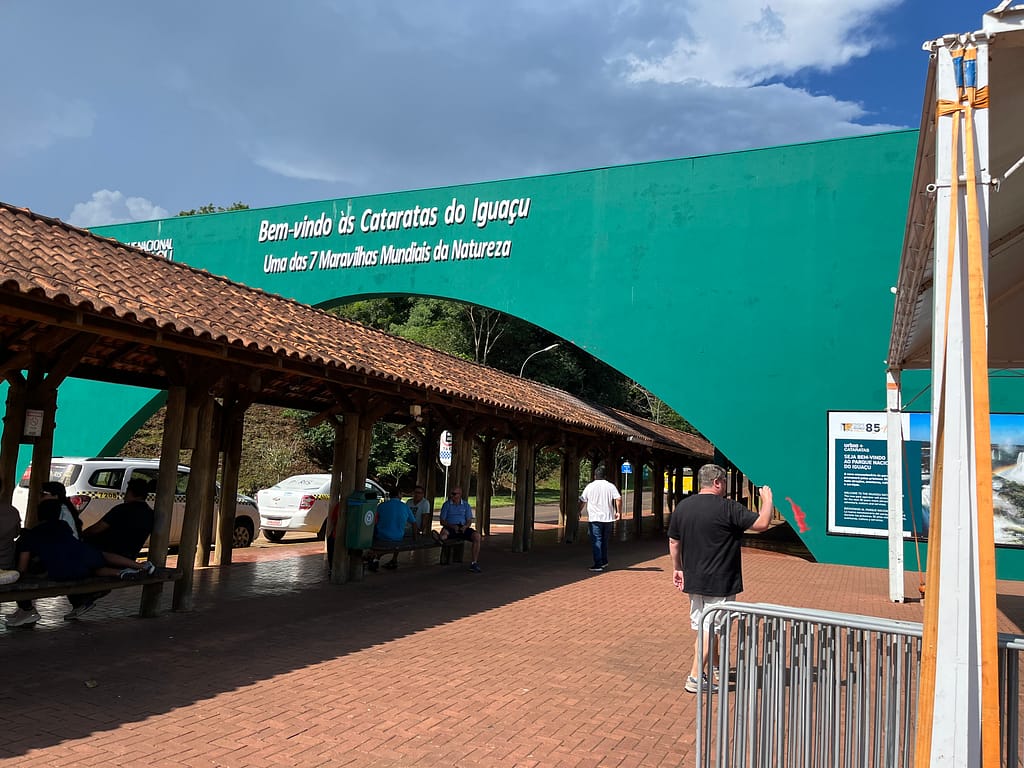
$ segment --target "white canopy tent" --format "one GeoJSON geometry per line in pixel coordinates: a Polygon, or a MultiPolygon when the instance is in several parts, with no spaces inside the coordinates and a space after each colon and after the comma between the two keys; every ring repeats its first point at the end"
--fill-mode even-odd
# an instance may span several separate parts
{"type": "Polygon", "coordinates": [[[982,31],[947,36],[924,44],[931,57],[888,356],[890,598],[903,601],[903,525],[901,461],[900,373],[908,368],[932,369],[931,529],[929,533],[928,578],[916,752],[918,766],[998,766],[999,744],[994,547],[992,509],[989,379],[994,371],[1024,367],[1024,339],[1019,318],[1024,317],[1024,6],[1005,2],[984,16],[982,31]]]}

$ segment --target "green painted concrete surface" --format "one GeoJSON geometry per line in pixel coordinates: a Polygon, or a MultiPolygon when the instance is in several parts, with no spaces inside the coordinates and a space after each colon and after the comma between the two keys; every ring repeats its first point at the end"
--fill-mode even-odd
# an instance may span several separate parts
{"type": "MultiPolygon", "coordinates": [[[[879,566],[886,562],[885,540],[826,536],[826,411],[883,409],[885,404],[884,375],[896,280],[918,133],[903,132],[544,176],[96,228],[98,232],[243,283],[314,305],[329,306],[359,297],[410,294],[472,302],[523,318],[581,347],[644,385],[682,414],[758,484],[771,484],[780,510],[792,521],[791,498],[806,514],[805,543],[820,561],[879,566]]],[[[78,384],[62,388],[56,444],[59,452],[103,453],[126,421],[144,410],[150,393],[125,397],[120,416],[79,407],[78,384]]],[[[1024,573],[1019,550],[1001,550],[1000,576],[1024,573]]],[[[1019,386],[1011,386],[1002,406],[1019,401],[1019,386]]]]}

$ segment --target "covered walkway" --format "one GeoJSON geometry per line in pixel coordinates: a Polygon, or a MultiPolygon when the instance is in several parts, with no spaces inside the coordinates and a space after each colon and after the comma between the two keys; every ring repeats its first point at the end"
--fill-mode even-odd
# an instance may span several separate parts
{"type": "MultiPolygon", "coordinates": [[[[557,544],[555,532],[538,531],[532,551],[513,554],[510,534],[492,535],[485,545],[483,574],[474,575],[457,566],[415,565],[405,560],[397,572],[378,572],[340,592],[324,581],[321,544],[268,545],[238,553],[234,568],[197,570],[194,612],[136,619],[137,596],[115,592],[79,623],[62,622],[63,600],[39,601],[45,617],[36,629],[0,630],[0,648],[5,660],[4,731],[0,760],[11,766],[118,765],[131,766],[560,766],[676,766],[693,764],[695,699],[681,690],[692,642],[684,599],[672,590],[664,541],[646,539],[612,546],[612,571],[588,574],[588,547],[557,544]]],[[[748,548],[745,557],[746,600],[831,609],[920,621],[924,610],[920,603],[894,604],[887,601],[885,570],[816,564],[796,557],[748,548]]],[[[1017,632],[1024,626],[1024,583],[999,582],[1000,630],[1017,632]]]]}

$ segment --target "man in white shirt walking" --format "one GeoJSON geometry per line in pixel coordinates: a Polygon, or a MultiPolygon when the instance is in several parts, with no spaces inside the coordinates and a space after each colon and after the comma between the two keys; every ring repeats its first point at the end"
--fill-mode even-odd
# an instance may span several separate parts
{"type": "Polygon", "coordinates": [[[599,467],[594,470],[594,480],[586,486],[580,497],[580,514],[586,511],[593,552],[593,564],[589,570],[593,572],[605,571],[608,565],[608,541],[612,535],[613,522],[619,519],[621,514],[621,496],[615,485],[605,479],[605,467],[599,467]]]}

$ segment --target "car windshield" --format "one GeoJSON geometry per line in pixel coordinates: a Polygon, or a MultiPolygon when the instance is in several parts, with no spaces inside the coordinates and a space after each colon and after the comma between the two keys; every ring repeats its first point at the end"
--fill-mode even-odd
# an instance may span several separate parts
{"type": "Polygon", "coordinates": [[[317,490],[330,481],[329,475],[298,475],[283,480],[274,487],[281,490],[317,490]]]}
{"type": "MultiPolygon", "coordinates": [[[[78,463],[71,463],[51,461],[48,481],[58,482],[66,486],[73,485],[77,480],[81,472],[82,465],[78,463]]],[[[29,487],[31,473],[31,465],[28,466],[19,483],[20,487],[25,488],[29,487]]]]}

